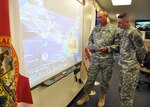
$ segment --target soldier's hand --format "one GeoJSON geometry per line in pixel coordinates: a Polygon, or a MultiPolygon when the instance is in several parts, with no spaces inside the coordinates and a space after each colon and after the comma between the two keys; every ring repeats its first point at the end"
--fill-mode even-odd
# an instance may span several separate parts
{"type": "Polygon", "coordinates": [[[144,64],[140,64],[140,67],[144,67],[144,64]]]}
{"type": "Polygon", "coordinates": [[[102,52],[107,52],[108,50],[108,48],[106,47],[102,47],[98,49],[102,52]]]}

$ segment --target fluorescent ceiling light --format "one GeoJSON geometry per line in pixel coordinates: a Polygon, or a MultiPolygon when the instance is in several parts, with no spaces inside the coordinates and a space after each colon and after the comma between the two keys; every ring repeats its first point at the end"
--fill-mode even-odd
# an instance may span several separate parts
{"type": "Polygon", "coordinates": [[[131,5],[131,1],[133,0],[112,0],[112,2],[113,6],[122,5],[131,5]]]}

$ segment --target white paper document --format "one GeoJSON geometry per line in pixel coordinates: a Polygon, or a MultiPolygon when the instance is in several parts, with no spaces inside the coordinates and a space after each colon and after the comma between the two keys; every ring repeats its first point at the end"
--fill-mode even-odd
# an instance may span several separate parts
{"type": "Polygon", "coordinates": [[[89,49],[94,50],[99,50],[99,47],[97,45],[93,44],[93,45],[88,46],[89,49]]]}

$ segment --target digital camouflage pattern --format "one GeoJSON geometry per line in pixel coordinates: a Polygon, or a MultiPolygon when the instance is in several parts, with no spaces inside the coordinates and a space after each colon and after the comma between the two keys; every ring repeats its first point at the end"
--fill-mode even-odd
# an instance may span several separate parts
{"type": "Polygon", "coordinates": [[[119,88],[121,103],[121,107],[133,107],[133,102],[134,94],[138,81],[139,75],[139,71],[138,67],[140,62],[141,64],[144,59],[146,50],[145,49],[143,41],[141,37],[141,36],[140,32],[133,27],[131,27],[127,30],[122,30],[120,42],[120,57],[119,64],[121,68],[120,77],[120,81],[119,88]]]}
{"type": "Polygon", "coordinates": [[[119,36],[120,36],[119,33],[120,32],[117,27],[109,23],[108,22],[107,26],[104,27],[100,25],[95,26],[94,29],[93,29],[91,34],[89,38],[88,46],[95,44],[96,45],[100,48],[101,47],[106,46],[108,48],[109,52],[108,51],[106,55],[104,52],[105,56],[103,56],[102,52],[99,51],[100,54],[101,52],[102,57],[107,58],[111,57],[114,55],[112,54],[115,49],[116,51],[118,46],[119,40],[120,39],[119,36]]]}
{"type": "Polygon", "coordinates": [[[107,26],[103,27],[100,25],[95,26],[95,27],[92,32],[89,38],[88,46],[94,45],[93,44],[98,46],[99,48],[105,46],[108,48],[108,52],[101,52],[97,50],[92,51],[91,56],[91,63],[89,67],[88,74],[88,78],[84,88],[84,92],[87,93],[89,93],[94,84],[94,83],[99,72],[101,72],[102,77],[101,80],[101,89],[102,93],[107,93],[107,91],[109,88],[109,82],[111,78],[113,65],[114,61],[113,55],[113,51],[118,47],[119,39],[119,35],[116,35],[116,34],[118,30],[115,26],[109,23],[108,22],[107,26]]]}
{"type": "Polygon", "coordinates": [[[139,64],[140,62],[141,64],[144,59],[146,51],[145,49],[143,40],[142,40],[140,32],[133,27],[129,27],[131,28],[125,31],[124,29],[121,35],[120,46],[120,58],[121,58],[119,62],[119,66],[120,64],[121,68],[126,69],[132,69],[140,65],[139,64]]]}

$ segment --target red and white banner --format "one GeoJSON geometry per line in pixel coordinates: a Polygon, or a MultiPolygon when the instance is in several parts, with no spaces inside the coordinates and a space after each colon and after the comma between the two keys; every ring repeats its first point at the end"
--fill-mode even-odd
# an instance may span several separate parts
{"type": "MultiPolygon", "coordinates": [[[[25,74],[26,74],[24,69],[22,69],[24,65],[22,64],[23,60],[21,59],[24,59],[19,57],[23,55],[20,55],[18,53],[19,49],[16,48],[18,48],[16,44],[15,46],[12,44],[19,41],[15,41],[12,43],[11,37],[11,33],[9,12],[9,0],[0,0],[0,107],[31,107],[33,103],[32,99],[31,92],[29,84],[29,80],[25,74]]],[[[13,35],[14,37],[12,38],[18,38],[19,35],[13,35]]]]}

